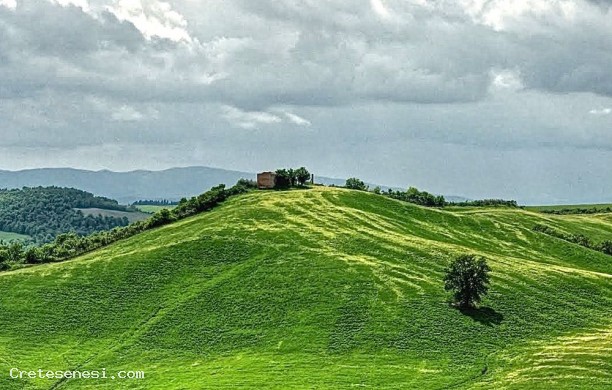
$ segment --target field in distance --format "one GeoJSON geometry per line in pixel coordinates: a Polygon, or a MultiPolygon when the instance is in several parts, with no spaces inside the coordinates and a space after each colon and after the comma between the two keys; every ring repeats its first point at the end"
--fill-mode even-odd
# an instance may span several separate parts
{"type": "Polygon", "coordinates": [[[31,237],[27,235],[19,234],[11,232],[0,231],[0,242],[4,242],[6,243],[14,241],[26,241],[31,239],[31,237]]]}
{"type": "Polygon", "coordinates": [[[97,208],[76,208],[74,209],[80,211],[86,216],[90,215],[94,217],[100,215],[104,217],[110,217],[121,218],[126,217],[130,223],[133,222],[147,219],[151,216],[150,213],[139,211],[124,211],[112,210],[97,208]]]}
{"type": "Polygon", "coordinates": [[[192,389],[275,388],[282,389],[366,387],[380,389],[611,389],[612,381],[612,256],[534,231],[536,223],[599,241],[612,237],[612,214],[552,215],[511,208],[452,210],[426,208],[365,192],[319,187],[310,190],[256,191],[233,197],[212,210],[123,240],[70,261],[51,263],[0,273],[0,383],[0,389],[192,389]],[[450,306],[443,285],[444,269],[456,255],[470,252],[487,258],[492,270],[492,289],[478,310],[460,311],[450,306]],[[30,379],[16,380],[8,377],[10,368],[60,370],[144,370],[144,380],[30,379]]]}
{"type": "Polygon", "coordinates": [[[176,205],[136,205],[135,208],[144,213],[152,214],[159,211],[163,209],[166,209],[170,210],[176,207],[176,205]]]}

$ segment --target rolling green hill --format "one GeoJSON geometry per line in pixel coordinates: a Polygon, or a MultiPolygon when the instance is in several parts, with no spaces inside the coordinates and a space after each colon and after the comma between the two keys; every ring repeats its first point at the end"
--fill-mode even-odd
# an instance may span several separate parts
{"type": "Polygon", "coordinates": [[[338,388],[358,387],[439,389],[444,388],[512,389],[611,388],[612,382],[612,257],[531,230],[537,222],[565,232],[585,234],[597,241],[612,237],[612,214],[558,216],[506,208],[453,210],[428,209],[368,193],[320,187],[312,190],[256,192],[234,197],[212,211],[134,236],[76,259],[0,273],[0,389],[69,389],[338,388]],[[443,270],[454,255],[471,252],[488,257],[492,270],[492,289],[479,310],[463,313],[449,306],[442,285],[443,270]],[[144,380],[42,379],[11,379],[8,374],[11,367],[23,370],[105,370],[110,374],[123,370],[144,370],[144,380]]]}

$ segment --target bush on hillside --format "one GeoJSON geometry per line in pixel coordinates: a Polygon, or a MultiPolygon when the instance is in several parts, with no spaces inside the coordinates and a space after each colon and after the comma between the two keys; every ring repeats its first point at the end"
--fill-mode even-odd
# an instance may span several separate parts
{"type": "Polygon", "coordinates": [[[242,178],[237,181],[236,186],[237,186],[249,189],[256,189],[257,187],[257,183],[256,181],[243,178],[242,178]]]}
{"type": "Polygon", "coordinates": [[[612,242],[611,240],[607,240],[600,243],[600,247],[599,250],[604,253],[608,255],[612,255],[612,242]]]}
{"type": "Polygon", "coordinates": [[[357,178],[353,177],[346,180],[345,185],[346,188],[355,190],[366,191],[368,190],[368,188],[363,181],[357,178]]]}

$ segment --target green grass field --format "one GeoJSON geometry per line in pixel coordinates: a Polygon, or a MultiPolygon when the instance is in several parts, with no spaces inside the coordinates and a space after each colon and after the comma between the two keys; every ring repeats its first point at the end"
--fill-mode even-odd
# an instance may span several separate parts
{"type": "Polygon", "coordinates": [[[157,205],[139,205],[134,207],[140,211],[146,213],[152,214],[159,211],[163,209],[167,209],[170,210],[176,207],[176,205],[167,205],[163,206],[157,205]]]}
{"type": "Polygon", "coordinates": [[[116,217],[120,218],[127,217],[130,222],[144,220],[150,217],[149,213],[136,211],[128,212],[124,211],[112,210],[96,208],[78,208],[85,216],[90,215],[95,216],[100,215],[110,217],[116,217]]]}
{"type": "Polygon", "coordinates": [[[0,241],[6,242],[19,241],[25,241],[31,239],[31,237],[27,235],[24,235],[11,232],[0,231],[0,241]]]}
{"type": "Polygon", "coordinates": [[[442,389],[552,389],[575,388],[608,389],[612,387],[612,257],[532,231],[534,225],[541,222],[562,231],[585,234],[595,240],[612,238],[612,215],[548,215],[517,209],[472,209],[461,211],[427,209],[368,193],[318,187],[311,190],[280,192],[255,192],[233,198],[211,211],[131,238],[68,262],[41,265],[0,274],[0,389],[160,389],[309,388],[442,389]],[[449,306],[442,285],[443,270],[453,256],[470,252],[488,257],[492,271],[492,289],[479,310],[463,313],[449,306]],[[23,369],[77,370],[144,370],[145,380],[41,379],[11,379],[8,374],[11,367],[23,369]]]}

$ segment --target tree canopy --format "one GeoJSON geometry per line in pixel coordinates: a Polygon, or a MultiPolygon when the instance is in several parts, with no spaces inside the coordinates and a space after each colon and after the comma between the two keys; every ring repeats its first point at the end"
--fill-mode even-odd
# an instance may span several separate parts
{"type": "Polygon", "coordinates": [[[304,186],[311,176],[310,172],[304,167],[301,167],[296,169],[291,168],[287,169],[277,169],[275,172],[276,176],[275,183],[275,187],[281,189],[286,189],[297,185],[304,186]]]}
{"type": "Polygon", "coordinates": [[[304,167],[301,167],[297,169],[296,168],[295,173],[298,184],[302,186],[309,180],[310,180],[311,176],[310,172],[304,167]]]}
{"type": "Polygon", "coordinates": [[[367,191],[368,190],[368,186],[361,180],[357,178],[353,177],[346,180],[345,187],[349,189],[359,190],[363,191],[367,191]]]}
{"type": "Polygon", "coordinates": [[[388,190],[387,195],[392,198],[416,204],[424,206],[433,207],[443,207],[446,203],[445,198],[441,195],[434,195],[429,193],[425,191],[420,191],[414,187],[409,187],[407,191],[394,191],[390,189],[388,190]]]}
{"type": "Polygon", "coordinates": [[[480,302],[483,296],[487,294],[489,287],[489,275],[490,269],[486,262],[485,258],[469,254],[465,255],[461,255],[454,259],[446,270],[444,280],[445,284],[444,286],[445,290],[453,292],[454,303],[463,308],[473,307],[480,302]]]}

